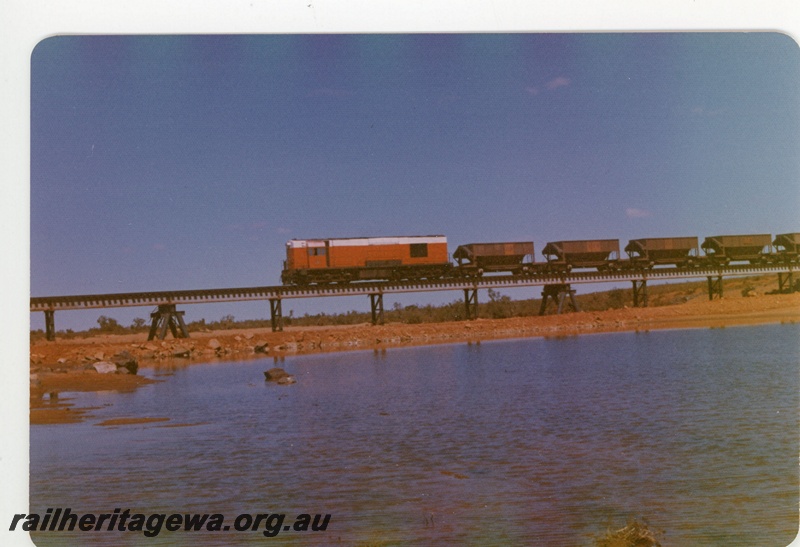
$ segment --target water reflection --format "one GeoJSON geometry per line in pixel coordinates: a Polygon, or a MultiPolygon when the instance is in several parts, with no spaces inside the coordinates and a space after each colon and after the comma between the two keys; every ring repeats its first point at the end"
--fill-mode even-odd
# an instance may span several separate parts
{"type": "MultiPolygon", "coordinates": [[[[665,545],[787,545],[797,531],[798,326],[778,325],[719,330],[672,331],[478,343],[304,356],[176,368],[166,381],[117,398],[95,418],[157,415],[196,425],[177,429],[143,425],[108,430],[85,424],[32,429],[31,506],[36,507],[71,506],[74,510],[110,511],[121,504],[138,511],[216,512],[226,514],[269,512],[332,514],[325,537],[286,532],[272,539],[289,543],[494,544],[586,545],[594,533],[642,514],[665,533],[665,545]],[[263,371],[277,364],[298,378],[297,385],[279,386],[263,382],[263,371]]],[[[263,535],[170,534],[155,542],[217,545],[264,542],[263,535]]],[[[115,545],[140,538],[100,533],[79,540],[115,545]]],[[[75,538],[38,536],[39,544],[75,538]]],[[[79,403],[92,405],[98,395],[86,394],[79,403]]]]}

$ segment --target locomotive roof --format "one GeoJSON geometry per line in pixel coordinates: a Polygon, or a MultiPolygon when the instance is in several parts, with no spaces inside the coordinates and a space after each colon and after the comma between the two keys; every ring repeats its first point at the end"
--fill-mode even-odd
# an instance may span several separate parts
{"type": "Polygon", "coordinates": [[[286,245],[293,248],[298,247],[305,247],[309,245],[323,245],[327,243],[331,246],[357,246],[380,245],[400,245],[405,244],[434,243],[447,244],[446,236],[440,235],[429,235],[427,236],[412,236],[378,237],[346,238],[293,239],[291,240],[286,245]]]}

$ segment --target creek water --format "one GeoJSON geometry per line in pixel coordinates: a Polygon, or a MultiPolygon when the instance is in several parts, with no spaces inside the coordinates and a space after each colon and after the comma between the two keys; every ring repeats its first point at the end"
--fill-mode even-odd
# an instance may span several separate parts
{"type": "Polygon", "coordinates": [[[562,338],[514,340],[291,357],[277,364],[298,377],[296,385],[280,386],[264,382],[263,371],[276,365],[272,358],[256,361],[184,366],[175,365],[143,371],[165,381],[128,393],[75,393],[75,404],[101,407],[88,422],[71,425],[31,427],[30,511],[44,514],[47,508],[69,507],[73,513],[111,513],[115,508],[143,514],[210,513],[223,514],[230,531],[166,531],[150,538],[136,531],[44,532],[32,535],[36,544],[173,545],[287,544],[310,545],[592,545],[592,536],[623,525],[631,518],[644,519],[665,545],[787,546],[798,530],[799,325],[766,326],[622,333],[562,338]],[[276,529],[277,535],[265,538],[263,521],[257,531],[234,531],[234,517],[243,514],[286,514],[286,528],[301,514],[331,515],[325,531],[276,529]],[[104,427],[95,424],[114,417],[170,417],[170,422],[104,427]]]}

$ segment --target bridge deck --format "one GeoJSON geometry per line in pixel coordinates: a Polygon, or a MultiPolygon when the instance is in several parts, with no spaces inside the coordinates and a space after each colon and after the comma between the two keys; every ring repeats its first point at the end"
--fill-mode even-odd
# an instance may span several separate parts
{"type": "Polygon", "coordinates": [[[764,266],[732,266],[721,268],[668,268],[639,271],[611,272],[574,272],[564,275],[506,276],[487,276],[475,278],[406,282],[361,282],[348,284],[298,287],[292,286],[277,286],[127,293],[40,297],[30,297],[30,312],[48,312],[83,309],[213,303],[260,300],[270,300],[438,291],[459,290],[496,289],[563,284],[658,281],[699,278],[713,278],[792,273],[792,264],[764,266]]]}

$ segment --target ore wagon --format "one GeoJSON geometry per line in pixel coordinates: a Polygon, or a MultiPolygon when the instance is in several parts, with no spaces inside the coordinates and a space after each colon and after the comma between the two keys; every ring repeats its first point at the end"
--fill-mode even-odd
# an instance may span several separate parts
{"type": "Polygon", "coordinates": [[[619,252],[619,240],[606,239],[604,240],[582,240],[550,242],[541,250],[547,261],[547,268],[551,271],[563,270],[567,271],[576,268],[597,268],[599,271],[618,268],[619,252]]]}
{"type": "Polygon", "coordinates": [[[532,271],[534,247],[533,242],[504,242],[500,243],[472,243],[459,246],[452,256],[457,262],[460,273],[467,276],[476,275],[481,275],[485,272],[508,272],[512,274],[520,274],[532,271]]]}
{"type": "Polygon", "coordinates": [[[776,235],[773,245],[776,251],[776,255],[781,262],[797,262],[800,255],[800,233],[789,233],[776,235]]]}
{"type": "Polygon", "coordinates": [[[665,238],[649,238],[630,240],[624,250],[628,255],[632,265],[650,267],[658,265],[674,265],[678,267],[684,267],[697,264],[699,255],[698,237],[667,237],[665,238]]]}
{"type": "Polygon", "coordinates": [[[707,257],[712,263],[723,264],[740,261],[746,261],[750,263],[766,262],[770,260],[772,238],[770,234],[754,234],[750,235],[724,235],[707,237],[701,246],[707,257]]]}
{"type": "Polygon", "coordinates": [[[311,239],[297,239],[289,241],[286,245],[287,256],[281,277],[282,283],[294,285],[337,283],[366,280],[434,279],[448,274],[453,269],[448,257],[446,236],[430,236],[311,239]]]}

